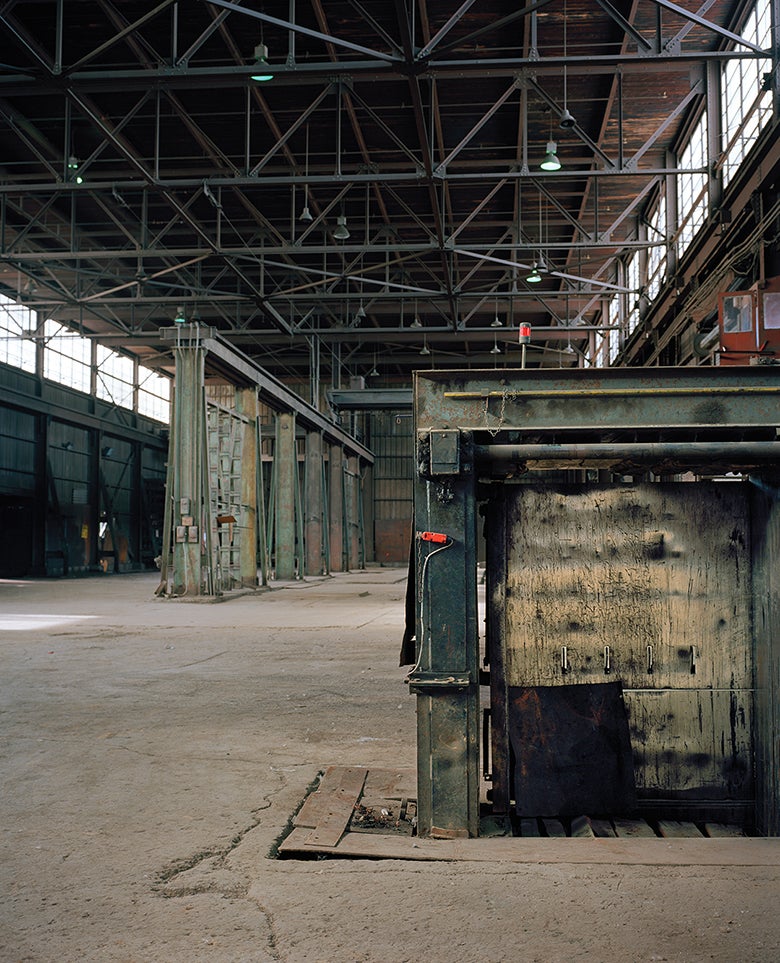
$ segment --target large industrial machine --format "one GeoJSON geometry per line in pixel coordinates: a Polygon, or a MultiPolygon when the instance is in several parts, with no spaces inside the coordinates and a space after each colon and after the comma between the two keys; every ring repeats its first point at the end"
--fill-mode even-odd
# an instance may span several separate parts
{"type": "Polygon", "coordinates": [[[418,371],[414,385],[417,455],[415,493],[414,662],[408,678],[418,704],[418,809],[420,834],[443,838],[479,835],[481,814],[510,818],[643,815],[738,824],[750,832],[774,836],[780,832],[779,700],[780,688],[780,440],[780,367],[755,365],[666,369],[418,371]],[[485,613],[477,605],[483,550],[485,613]]]}

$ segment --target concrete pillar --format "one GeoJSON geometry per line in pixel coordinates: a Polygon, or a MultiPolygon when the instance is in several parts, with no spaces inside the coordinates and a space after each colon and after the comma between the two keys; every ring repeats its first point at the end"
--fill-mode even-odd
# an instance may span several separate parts
{"type": "Polygon", "coordinates": [[[297,483],[297,456],[295,440],[295,416],[291,413],[281,413],[276,415],[276,439],[274,457],[276,463],[275,480],[276,484],[275,495],[275,577],[279,580],[295,579],[295,487],[297,483]]]}
{"type": "Polygon", "coordinates": [[[323,575],[323,527],[322,436],[318,431],[309,431],[306,436],[305,488],[304,499],[305,533],[305,575],[323,575]]]}
{"type": "Polygon", "coordinates": [[[329,456],[329,517],[330,565],[331,571],[344,571],[344,515],[343,482],[344,452],[340,445],[331,445],[329,456]]]}
{"type": "Polygon", "coordinates": [[[205,405],[203,396],[205,352],[198,337],[189,337],[183,332],[174,349],[176,363],[174,417],[171,436],[169,457],[173,458],[173,514],[172,523],[174,535],[173,570],[173,595],[199,596],[202,590],[202,554],[203,534],[208,522],[205,500],[208,494],[204,490],[205,426],[205,405]]]}
{"type": "Polygon", "coordinates": [[[239,564],[241,583],[243,587],[253,587],[257,585],[257,432],[256,428],[257,410],[257,395],[255,389],[237,389],[235,397],[236,410],[249,420],[242,423],[243,434],[241,452],[241,517],[239,521],[241,528],[239,564]]]}

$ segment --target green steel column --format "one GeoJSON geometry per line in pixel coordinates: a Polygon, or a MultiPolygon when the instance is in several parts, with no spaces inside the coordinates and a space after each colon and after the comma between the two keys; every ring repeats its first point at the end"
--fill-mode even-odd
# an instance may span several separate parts
{"type": "Polygon", "coordinates": [[[308,431],[306,437],[305,486],[305,574],[314,576],[323,574],[323,508],[322,475],[322,434],[317,431],[308,431]]]}
{"type": "Polygon", "coordinates": [[[344,452],[340,445],[331,445],[329,461],[329,524],[330,568],[332,572],[344,570],[344,537],[343,528],[344,522],[343,483],[344,452]]]}
{"type": "Polygon", "coordinates": [[[203,446],[204,401],[204,364],[205,350],[201,345],[198,333],[194,326],[187,326],[186,330],[181,332],[173,350],[176,362],[175,385],[174,422],[172,428],[169,457],[173,458],[173,472],[172,527],[174,535],[173,568],[173,595],[196,596],[202,594],[202,547],[205,522],[204,499],[209,496],[203,489],[203,463],[207,456],[203,446]]]}
{"type": "Polygon", "coordinates": [[[242,587],[253,587],[258,584],[257,571],[257,434],[256,426],[257,414],[257,395],[255,389],[240,389],[236,388],[236,410],[244,415],[248,420],[242,423],[243,436],[241,447],[241,515],[239,522],[241,529],[239,563],[242,587]]]}
{"type": "MultiPolygon", "coordinates": [[[[415,538],[418,663],[410,675],[411,688],[417,695],[418,820],[420,834],[443,838],[479,835],[479,681],[476,585],[476,530],[474,476],[467,443],[455,437],[457,466],[436,463],[426,433],[418,443],[422,448],[417,463],[430,465],[415,481],[415,535],[430,531],[447,537],[443,543],[415,538]]],[[[440,433],[459,436],[459,432],[440,433]]]]}
{"type": "Polygon", "coordinates": [[[274,455],[276,464],[275,481],[275,510],[276,514],[275,537],[275,577],[279,580],[295,579],[295,493],[297,466],[297,456],[295,438],[295,415],[288,413],[278,413],[276,417],[276,441],[274,455]]]}

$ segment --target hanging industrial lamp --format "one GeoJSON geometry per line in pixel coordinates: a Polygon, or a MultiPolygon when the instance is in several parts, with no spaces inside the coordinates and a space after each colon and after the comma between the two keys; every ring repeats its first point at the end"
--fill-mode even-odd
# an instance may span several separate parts
{"type": "Polygon", "coordinates": [[[534,262],[531,272],[526,276],[526,281],[533,284],[541,282],[542,277],[538,269],[538,266],[536,262],[534,262]]]}
{"type": "Polygon", "coordinates": [[[306,180],[304,186],[304,205],[298,220],[304,222],[310,222],[314,220],[308,205],[308,185],[309,163],[309,128],[307,124],[306,131],[305,154],[305,176],[306,180]]]}
{"type": "Polygon", "coordinates": [[[350,233],[347,227],[346,215],[342,214],[337,217],[337,224],[333,235],[336,240],[346,240],[350,238],[350,233]]]}
{"type": "Polygon", "coordinates": [[[176,311],[176,315],[174,319],[174,324],[184,324],[188,322],[185,316],[183,307],[179,306],[176,311]]]}
{"type": "Polygon", "coordinates": [[[272,73],[268,64],[268,47],[262,42],[257,44],[254,50],[254,71],[251,76],[251,79],[257,82],[265,82],[273,80],[274,74],[272,73]]]}
{"type": "Polygon", "coordinates": [[[545,156],[540,165],[541,169],[547,171],[556,171],[561,169],[561,163],[557,156],[557,143],[550,139],[547,143],[545,156]]]}

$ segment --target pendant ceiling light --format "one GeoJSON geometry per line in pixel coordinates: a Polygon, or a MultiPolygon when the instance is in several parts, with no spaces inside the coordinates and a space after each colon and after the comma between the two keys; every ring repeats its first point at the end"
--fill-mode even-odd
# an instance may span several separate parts
{"type": "Polygon", "coordinates": [[[547,171],[556,171],[561,169],[561,163],[557,156],[557,145],[555,141],[549,140],[546,146],[545,156],[540,165],[541,169],[547,171]]]}
{"type": "Polygon", "coordinates": [[[254,71],[250,78],[256,82],[265,82],[273,80],[273,75],[268,64],[268,49],[266,45],[261,42],[254,49],[254,71]]]}
{"type": "Polygon", "coordinates": [[[305,154],[305,176],[306,180],[304,186],[304,205],[298,220],[304,222],[311,222],[313,218],[308,205],[308,180],[309,158],[309,128],[307,124],[306,131],[305,154]]]}

